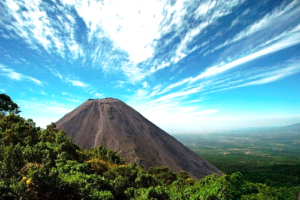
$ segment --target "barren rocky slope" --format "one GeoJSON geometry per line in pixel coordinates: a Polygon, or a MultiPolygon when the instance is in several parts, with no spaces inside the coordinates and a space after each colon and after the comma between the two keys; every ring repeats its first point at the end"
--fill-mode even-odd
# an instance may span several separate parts
{"type": "Polygon", "coordinates": [[[71,137],[74,143],[82,146],[87,149],[103,144],[107,148],[117,151],[123,158],[126,163],[136,163],[147,169],[152,166],[166,166],[176,173],[180,171],[186,171],[193,177],[198,179],[213,173],[220,175],[221,173],[218,169],[182,144],[155,125],[149,121],[136,111],[118,99],[107,98],[99,100],[89,100],[65,116],[56,123],[58,129],[62,129],[66,132],[67,136],[71,137]]]}

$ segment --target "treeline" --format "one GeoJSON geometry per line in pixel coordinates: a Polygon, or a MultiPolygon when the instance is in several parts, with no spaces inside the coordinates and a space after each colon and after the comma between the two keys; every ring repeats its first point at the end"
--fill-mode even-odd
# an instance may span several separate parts
{"type": "MultiPolygon", "coordinates": [[[[290,199],[296,200],[300,187],[287,188],[283,187],[273,187],[263,184],[256,184],[245,181],[241,173],[235,173],[219,177],[212,175],[196,181],[191,178],[187,173],[183,172],[176,174],[166,167],[155,167],[146,171],[139,166],[125,164],[117,153],[100,146],[96,149],[86,150],[72,143],[71,139],[65,136],[64,132],[57,129],[53,123],[43,130],[35,125],[32,119],[27,120],[18,115],[19,109],[14,104],[13,109],[1,107],[0,120],[0,199],[114,199],[157,199],[161,200],[174,199],[178,200],[183,199],[290,199]]],[[[4,101],[0,100],[0,107],[4,101]]]]}

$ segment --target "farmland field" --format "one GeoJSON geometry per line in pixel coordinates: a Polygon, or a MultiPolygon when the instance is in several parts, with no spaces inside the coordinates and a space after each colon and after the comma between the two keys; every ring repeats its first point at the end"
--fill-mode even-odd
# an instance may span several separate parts
{"type": "Polygon", "coordinates": [[[245,130],[204,134],[191,134],[175,135],[175,138],[197,153],[217,167],[223,172],[228,174],[239,171],[243,174],[246,180],[258,183],[266,183],[275,186],[295,186],[300,185],[300,136],[299,129],[294,130],[284,129],[259,129],[255,130],[245,130]]]}

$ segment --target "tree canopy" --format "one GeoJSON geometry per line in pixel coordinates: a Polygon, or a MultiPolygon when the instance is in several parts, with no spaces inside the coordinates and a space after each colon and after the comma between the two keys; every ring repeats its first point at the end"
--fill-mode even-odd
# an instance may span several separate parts
{"type": "Polygon", "coordinates": [[[19,106],[15,103],[14,103],[10,97],[11,96],[9,96],[5,94],[0,94],[0,112],[5,113],[13,112],[13,113],[17,114],[21,112],[19,109],[19,106]]]}

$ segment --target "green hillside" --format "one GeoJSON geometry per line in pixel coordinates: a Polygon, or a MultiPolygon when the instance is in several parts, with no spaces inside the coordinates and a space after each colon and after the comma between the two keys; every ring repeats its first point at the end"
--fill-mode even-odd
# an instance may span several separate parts
{"type": "Polygon", "coordinates": [[[7,106],[13,102],[2,94],[0,101],[1,110],[0,119],[0,199],[124,199],[157,199],[161,200],[168,199],[283,199],[296,199],[300,187],[276,187],[261,183],[252,183],[246,181],[241,173],[237,172],[219,177],[212,175],[196,181],[192,179],[184,171],[174,175],[167,167],[150,168],[147,172],[139,166],[124,163],[117,153],[100,146],[96,149],[86,150],[72,143],[71,139],[65,136],[65,132],[57,130],[53,123],[44,130],[36,126],[32,119],[27,120],[18,115],[19,109],[17,105],[7,106]]]}

